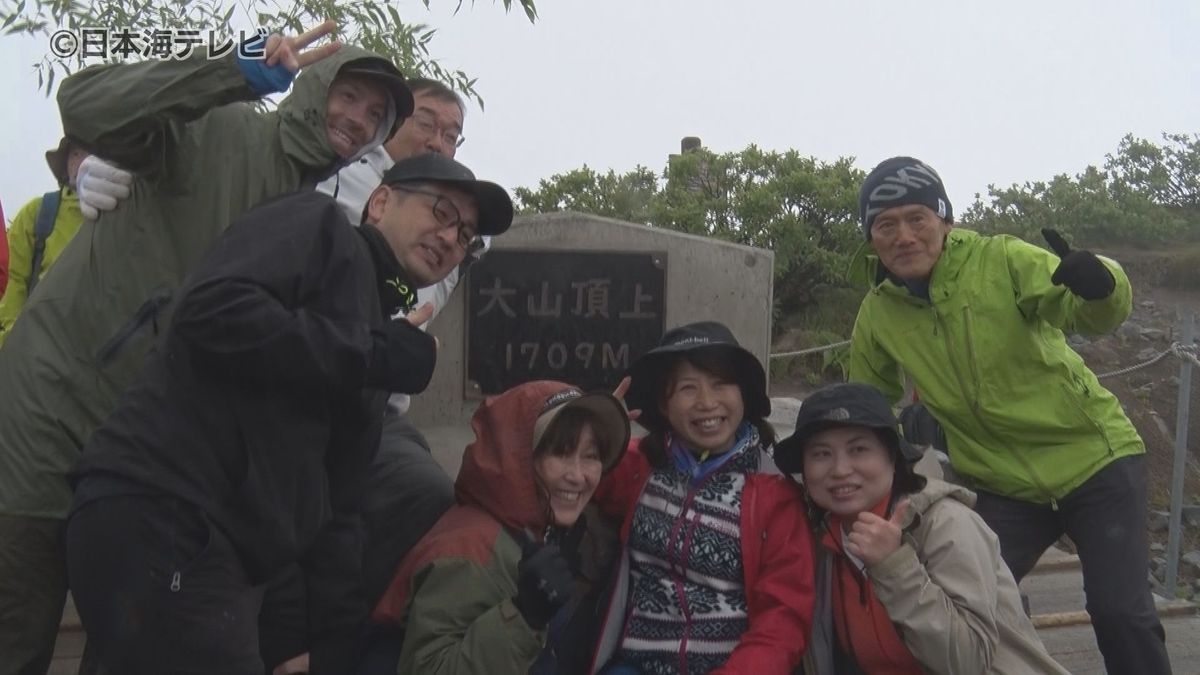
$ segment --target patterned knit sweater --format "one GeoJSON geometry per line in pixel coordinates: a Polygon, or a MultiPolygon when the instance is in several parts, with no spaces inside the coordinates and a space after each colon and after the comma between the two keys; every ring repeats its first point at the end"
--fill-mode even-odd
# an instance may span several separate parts
{"type": "Polygon", "coordinates": [[[642,673],[657,674],[707,673],[726,661],[748,625],[739,529],[742,495],[747,473],[758,471],[760,450],[756,441],[733,451],[740,453],[694,485],[688,473],[674,468],[653,472],[638,502],[629,536],[631,586],[629,612],[619,652],[620,662],[636,666],[642,673]]]}

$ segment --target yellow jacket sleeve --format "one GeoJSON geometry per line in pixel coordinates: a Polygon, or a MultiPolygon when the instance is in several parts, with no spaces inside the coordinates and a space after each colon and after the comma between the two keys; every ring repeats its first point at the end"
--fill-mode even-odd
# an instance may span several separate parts
{"type": "Polygon", "coordinates": [[[0,345],[2,345],[9,329],[19,314],[26,300],[34,240],[34,230],[37,213],[43,198],[39,196],[25,204],[10,223],[7,234],[9,249],[9,281],[3,297],[0,301],[0,345]]]}

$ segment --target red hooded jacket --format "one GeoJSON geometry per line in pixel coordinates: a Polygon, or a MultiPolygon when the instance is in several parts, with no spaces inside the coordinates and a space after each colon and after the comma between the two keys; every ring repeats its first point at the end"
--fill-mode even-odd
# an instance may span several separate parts
{"type": "Polygon", "coordinates": [[[562,383],[545,381],[529,383],[488,399],[474,414],[471,425],[477,439],[465,449],[456,484],[457,504],[448,511],[405,557],[372,615],[376,622],[402,624],[414,575],[436,560],[447,558],[467,558],[484,567],[492,563],[499,537],[508,536],[504,529],[531,532],[537,539],[549,523],[548,507],[537,495],[531,443],[534,425],[548,398],[570,387],[562,383]]]}

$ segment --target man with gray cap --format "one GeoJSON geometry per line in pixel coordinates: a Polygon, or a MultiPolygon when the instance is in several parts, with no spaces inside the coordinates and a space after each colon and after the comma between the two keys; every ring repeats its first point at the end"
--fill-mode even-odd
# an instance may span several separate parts
{"type": "Polygon", "coordinates": [[[47,163],[58,184],[57,188],[31,200],[18,212],[8,233],[10,255],[17,268],[10,273],[8,288],[0,287],[0,347],[8,330],[19,316],[27,298],[41,278],[78,231],[83,221],[77,187],[77,178],[80,165],[89,155],[88,150],[64,135],[56,149],[45,152],[47,163]]]}
{"type": "Polygon", "coordinates": [[[77,606],[100,663],[119,673],[202,672],[263,673],[257,627],[261,586],[290,564],[300,563],[308,583],[308,620],[319,639],[304,657],[304,673],[346,673],[355,657],[368,606],[361,593],[361,499],[388,392],[418,393],[427,385],[436,361],[435,340],[415,327],[428,316],[428,306],[395,320],[395,313],[413,309],[416,288],[436,283],[460,263],[477,236],[502,234],[511,224],[513,208],[507,193],[449,158],[429,154],[395,164],[369,198],[363,225],[352,229],[332,197],[309,191],[270,201],[244,214],[218,239],[180,289],[177,306],[158,349],[107,421],[90,439],[71,478],[74,492],[67,529],[69,575],[77,606]]]}
{"type": "Polygon", "coordinates": [[[1118,402],[1066,342],[1065,332],[1100,334],[1116,329],[1131,312],[1132,292],[1128,278],[1116,262],[1071,247],[1054,230],[1042,230],[1051,252],[1009,236],[986,236],[953,227],[953,211],[939,174],[913,157],[895,157],[882,162],[866,178],[860,192],[861,226],[876,257],[873,286],[862,302],[853,330],[849,379],[875,385],[894,401],[902,395],[902,371],[912,378],[923,402],[944,427],[953,468],[978,491],[977,511],[998,536],[1004,560],[1018,582],[1062,533],[1068,534],[1079,550],[1092,624],[1109,673],[1170,673],[1163,632],[1147,582],[1146,473],[1143,442],[1118,402]]]}

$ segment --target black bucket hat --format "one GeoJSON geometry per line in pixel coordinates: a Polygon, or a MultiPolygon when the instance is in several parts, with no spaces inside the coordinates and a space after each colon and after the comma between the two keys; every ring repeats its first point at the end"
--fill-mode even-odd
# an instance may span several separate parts
{"type": "Polygon", "coordinates": [[[465,191],[476,199],[478,211],[478,234],[492,236],[502,234],[510,227],[514,214],[514,208],[510,197],[504,188],[495,183],[476,179],[472,171],[455,160],[436,153],[429,153],[404,159],[396,163],[383,174],[381,185],[392,185],[416,182],[429,182],[449,184],[465,191]]]}
{"type": "Polygon", "coordinates": [[[776,444],[774,459],[780,471],[791,474],[802,474],[804,445],[813,435],[832,427],[859,426],[880,430],[886,433],[891,448],[898,454],[897,463],[912,464],[922,457],[921,451],[907,442],[899,432],[899,423],[882,393],[872,386],[859,383],[843,383],[823,387],[804,399],[798,412],[794,434],[776,444]]]}
{"type": "Polygon", "coordinates": [[[657,405],[671,366],[679,355],[710,350],[722,352],[724,357],[732,360],[741,390],[746,418],[768,418],[772,406],[766,390],[766,376],[762,365],[754,355],[740,346],[730,329],[719,322],[707,321],[689,324],[668,330],[663,336],[658,346],[639,357],[629,368],[626,374],[631,377],[630,387],[625,398],[629,410],[641,410],[640,424],[651,430],[665,430],[667,423],[657,405]]]}

